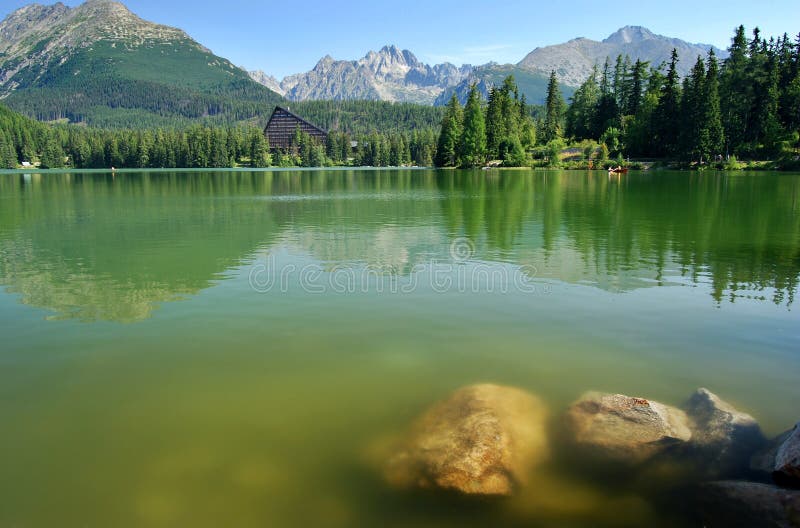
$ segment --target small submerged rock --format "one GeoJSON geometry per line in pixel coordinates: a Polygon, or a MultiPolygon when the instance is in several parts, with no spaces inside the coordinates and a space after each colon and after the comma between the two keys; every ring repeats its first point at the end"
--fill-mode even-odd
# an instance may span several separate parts
{"type": "Polygon", "coordinates": [[[385,475],[389,483],[401,488],[426,488],[451,490],[470,495],[510,495],[518,485],[524,484],[531,469],[548,457],[548,445],[546,433],[546,408],[538,398],[517,388],[486,384],[460,388],[447,399],[435,405],[417,420],[407,438],[390,458],[385,468],[385,475]]]}
{"type": "Polygon", "coordinates": [[[794,484],[800,483],[800,422],[794,428],[788,437],[777,451],[775,466],[775,471],[785,478],[789,480],[794,484]]]}
{"type": "Polygon", "coordinates": [[[785,432],[769,442],[768,447],[754,455],[751,459],[750,467],[755,471],[771,475],[777,484],[795,487],[800,487],[800,422],[794,428],[785,432]]]}
{"type": "Polygon", "coordinates": [[[793,431],[789,430],[774,438],[768,441],[766,446],[753,455],[750,460],[750,469],[755,472],[770,475],[775,471],[775,463],[778,450],[789,437],[793,431]]]}
{"type": "Polygon", "coordinates": [[[750,528],[791,528],[800,527],[800,490],[789,490],[766,484],[741,481],[717,481],[703,486],[698,497],[700,504],[704,525],[710,528],[731,528],[735,527],[750,528]]]}
{"type": "Polygon", "coordinates": [[[719,476],[735,474],[747,468],[750,458],[766,441],[756,420],[748,414],[739,411],[707,389],[701,388],[692,395],[684,407],[691,420],[692,431],[691,452],[703,467],[704,472],[719,476]]]}
{"type": "Polygon", "coordinates": [[[585,394],[567,410],[567,427],[577,445],[597,452],[603,456],[620,461],[635,463],[644,461],[676,445],[682,445],[689,441],[692,435],[688,416],[681,410],[652,400],[624,395],[590,392],[585,394]]]}

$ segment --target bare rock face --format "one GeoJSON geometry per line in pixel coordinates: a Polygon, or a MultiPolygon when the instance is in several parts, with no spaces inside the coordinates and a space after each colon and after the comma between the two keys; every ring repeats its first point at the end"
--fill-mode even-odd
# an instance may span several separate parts
{"type": "Polygon", "coordinates": [[[740,481],[719,481],[704,485],[699,495],[700,509],[704,526],[711,528],[800,528],[800,491],[783,489],[772,485],[740,481]]]}
{"type": "Polygon", "coordinates": [[[363,99],[432,104],[444,90],[459,83],[471,73],[472,67],[468,65],[460,67],[447,63],[432,66],[422,63],[409,50],[400,50],[393,45],[383,47],[379,52],[371,51],[359,60],[335,60],[329,56],[323,57],[311,71],[288,76],[281,81],[280,86],[287,98],[297,101],[313,99],[348,100],[363,99]]]}
{"type": "Polygon", "coordinates": [[[684,407],[692,422],[693,434],[691,444],[692,450],[705,467],[705,471],[717,475],[733,474],[746,468],[753,454],[766,443],[756,420],[748,414],[739,411],[707,389],[701,388],[692,395],[684,407]]]}
{"type": "Polygon", "coordinates": [[[692,435],[689,425],[689,420],[682,410],[650,400],[622,395],[591,392],[582,396],[580,400],[571,406],[567,413],[567,426],[578,446],[590,449],[603,456],[620,461],[634,463],[641,462],[674,446],[687,443],[692,435]]]}
{"type": "Polygon", "coordinates": [[[782,479],[794,485],[800,484],[800,423],[798,423],[791,432],[788,437],[779,448],[776,455],[775,466],[775,471],[782,479]]]}
{"type": "Polygon", "coordinates": [[[548,446],[545,428],[546,408],[537,397],[516,388],[485,384],[462,388],[430,409],[416,422],[407,438],[386,464],[385,475],[390,484],[402,488],[424,488],[450,490],[470,495],[504,496],[512,494],[516,487],[525,483],[530,470],[548,457],[548,446]]]}
{"type": "MultiPolygon", "coordinates": [[[[602,65],[608,56],[613,61],[616,56],[629,56],[633,62],[639,59],[655,64],[669,61],[672,50],[676,49],[680,57],[694,57],[707,55],[711,46],[703,44],[693,44],[677,39],[654,34],[646,28],[635,26],[627,26],[620,29],[601,42],[585,38],[577,38],[561,44],[537,48],[528,54],[518,65],[523,69],[547,75],[552,71],[556,72],[560,82],[569,86],[579,86],[591,75],[594,65],[602,65]]],[[[678,64],[679,75],[684,76],[689,74],[691,69],[690,60],[686,64],[678,64]]],[[[713,48],[718,57],[727,57],[727,51],[713,48]]]]}

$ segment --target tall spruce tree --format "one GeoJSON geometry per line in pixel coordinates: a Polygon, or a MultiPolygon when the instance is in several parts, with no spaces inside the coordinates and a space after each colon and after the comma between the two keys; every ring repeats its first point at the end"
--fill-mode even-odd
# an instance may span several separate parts
{"type": "Polygon", "coordinates": [[[250,167],[256,168],[269,167],[271,163],[271,159],[269,151],[269,143],[264,133],[258,129],[254,129],[251,133],[249,148],[250,167]]]}
{"type": "Polygon", "coordinates": [[[464,111],[463,124],[463,129],[460,142],[460,162],[462,166],[469,167],[481,166],[485,163],[486,157],[486,127],[484,115],[481,103],[481,96],[476,84],[474,82],[471,86],[464,111]]]}
{"type": "Polygon", "coordinates": [[[780,100],[779,83],[779,67],[774,48],[770,47],[767,51],[762,82],[762,91],[758,102],[757,139],[764,153],[769,156],[777,154],[779,150],[779,143],[783,135],[783,131],[779,116],[779,104],[780,100]]]}
{"type": "Polygon", "coordinates": [[[689,76],[684,79],[681,103],[681,114],[684,120],[680,125],[680,155],[686,159],[703,161],[699,151],[701,131],[704,125],[705,113],[705,80],[706,74],[705,65],[702,58],[698,56],[697,60],[689,76]]]}
{"type": "Polygon", "coordinates": [[[513,75],[509,75],[504,79],[502,90],[503,95],[502,102],[502,113],[505,124],[506,137],[519,136],[520,117],[519,110],[519,92],[513,75]]]}
{"type": "Polygon", "coordinates": [[[610,78],[610,64],[608,56],[604,65],[600,86],[600,96],[593,116],[592,133],[593,137],[598,138],[609,128],[618,126],[619,111],[616,100],[616,96],[614,95],[610,78]]]}
{"type": "MultiPolygon", "coordinates": [[[[495,87],[490,90],[486,118],[487,154],[492,159],[504,159],[506,153],[513,144],[512,138],[520,139],[525,121],[522,116],[527,113],[524,103],[520,98],[519,91],[513,76],[507,76],[500,87],[495,87]]],[[[532,130],[527,130],[529,136],[532,130]]]]}
{"type": "Polygon", "coordinates": [[[565,110],[565,104],[558,83],[555,71],[552,70],[549,81],[547,91],[544,126],[542,132],[542,140],[546,143],[563,136],[563,121],[565,110]]]}
{"type": "Polygon", "coordinates": [[[0,130],[0,168],[5,169],[12,169],[17,167],[17,157],[12,140],[8,134],[4,130],[0,130]]]}
{"type": "Polygon", "coordinates": [[[53,134],[46,142],[42,153],[40,162],[42,167],[50,169],[57,168],[61,168],[65,166],[63,149],[57,138],[53,134]]]}
{"type": "Polygon", "coordinates": [[[720,95],[725,104],[721,114],[726,137],[726,152],[733,153],[739,145],[743,143],[747,135],[747,127],[752,101],[752,84],[748,82],[747,76],[748,60],[748,45],[744,26],[740,25],[736,30],[731,45],[728,49],[729,55],[725,62],[721,72],[720,89],[720,95]]]}
{"type": "Polygon", "coordinates": [[[459,165],[458,152],[460,140],[462,133],[463,112],[460,103],[456,94],[453,94],[447,106],[442,122],[441,129],[437,145],[435,164],[440,167],[455,167],[459,165]]]}
{"type": "Polygon", "coordinates": [[[644,85],[646,79],[649,62],[644,62],[637,58],[631,74],[631,84],[627,99],[627,103],[625,111],[626,115],[636,115],[639,111],[644,93],[644,85]]]}
{"type": "Polygon", "coordinates": [[[490,158],[495,159],[499,158],[499,148],[507,134],[505,123],[502,113],[504,95],[502,89],[495,87],[491,87],[489,94],[486,116],[487,153],[490,158]]]}
{"type": "Polygon", "coordinates": [[[662,88],[658,107],[656,111],[657,129],[656,145],[659,154],[670,156],[678,154],[681,125],[680,113],[681,107],[681,91],[679,81],[679,75],[677,70],[678,56],[677,50],[673,49],[667,75],[662,88]]]}
{"type": "Polygon", "coordinates": [[[705,81],[704,100],[704,114],[700,137],[699,153],[701,157],[711,161],[714,156],[722,153],[724,146],[724,131],[722,123],[719,90],[719,66],[713,49],[709,51],[708,62],[708,68],[705,81]]]}
{"type": "Polygon", "coordinates": [[[592,137],[592,126],[600,93],[597,78],[598,73],[596,64],[591,75],[576,91],[571,100],[571,104],[567,111],[565,129],[566,135],[578,139],[584,139],[592,137]]]}
{"type": "Polygon", "coordinates": [[[647,88],[636,113],[633,119],[626,128],[626,136],[625,141],[629,154],[640,156],[651,156],[658,155],[655,149],[654,141],[656,126],[655,116],[659,101],[664,78],[659,67],[650,69],[648,76],[647,88]]]}

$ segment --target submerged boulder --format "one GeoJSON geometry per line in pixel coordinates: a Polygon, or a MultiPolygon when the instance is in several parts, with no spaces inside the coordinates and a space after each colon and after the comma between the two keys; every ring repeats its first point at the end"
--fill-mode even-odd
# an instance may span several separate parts
{"type": "Polygon", "coordinates": [[[763,446],[766,441],[756,420],[751,416],[738,410],[707,389],[701,387],[690,397],[684,408],[691,421],[692,431],[691,450],[702,465],[704,472],[718,476],[733,474],[746,469],[753,453],[763,446]]]}
{"type": "Polygon", "coordinates": [[[775,471],[781,479],[794,485],[800,484],[800,423],[798,423],[777,451],[775,465],[775,471]]]}
{"type": "Polygon", "coordinates": [[[749,528],[800,528],[800,491],[783,489],[772,485],[740,481],[719,481],[709,483],[703,486],[698,496],[700,513],[703,519],[703,524],[709,528],[732,528],[736,527],[749,528]]]}
{"type": "Polygon", "coordinates": [[[567,416],[567,427],[575,443],[580,447],[587,448],[603,456],[620,461],[634,463],[641,462],[672,447],[685,444],[691,437],[690,422],[684,411],[655,401],[623,395],[591,392],[585,394],[568,409],[567,416]]]}
{"type": "Polygon", "coordinates": [[[789,430],[774,438],[768,441],[766,446],[753,455],[750,460],[750,469],[755,472],[770,475],[775,471],[775,463],[778,450],[789,437],[793,430],[789,430]]]}
{"type": "Polygon", "coordinates": [[[770,475],[780,485],[800,487],[800,422],[792,429],[785,432],[769,442],[767,447],[753,456],[750,465],[752,470],[770,475]]]}
{"type": "Polygon", "coordinates": [[[385,467],[385,476],[389,483],[401,488],[426,488],[450,490],[471,495],[511,495],[517,486],[525,483],[530,470],[548,457],[548,445],[546,433],[546,408],[538,398],[520,389],[482,383],[460,389],[445,400],[433,406],[417,420],[408,436],[394,452],[385,467]]]}

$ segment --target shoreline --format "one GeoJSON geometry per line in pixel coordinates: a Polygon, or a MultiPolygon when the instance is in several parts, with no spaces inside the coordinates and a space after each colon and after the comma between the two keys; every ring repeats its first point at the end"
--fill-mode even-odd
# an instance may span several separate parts
{"type": "Polygon", "coordinates": [[[116,174],[150,172],[191,172],[204,171],[227,172],[282,172],[327,170],[334,171],[365,170],[369,171],[392,170],[434,170],[453,171],[460,170],[544,171],[579,171],[608,172],[609,168],[620,166],[632,171],[731,172],[800,172],[800,162],[796,161],[783,162],[777,161],[754,161],[734,162],[736,166],[723,162],[699,165],[692,163],[665,160],[651,161],[635,161],[623,163],[617,160],[605,162],[598,167],[592,162],[564,162],[556,166],[537,164],[517,167],[489,164],[479,167],[462,168],[458,167],[396,166],[348,166],[344,165],[307,167],[206,167],[184,168],[107,168],[46,168],[32,167],[9,169],[0,169],[0,175],[56,173],[69,174],[73,173],[116,174]]]}

